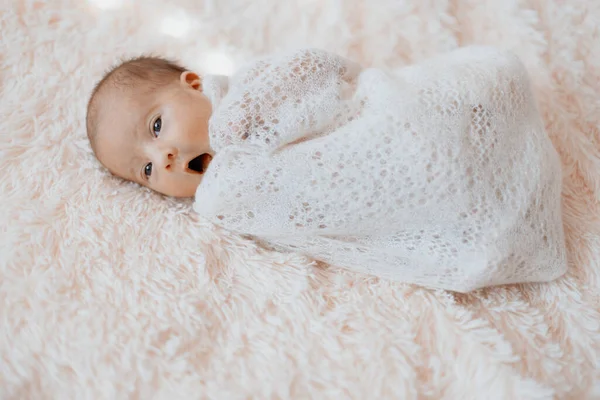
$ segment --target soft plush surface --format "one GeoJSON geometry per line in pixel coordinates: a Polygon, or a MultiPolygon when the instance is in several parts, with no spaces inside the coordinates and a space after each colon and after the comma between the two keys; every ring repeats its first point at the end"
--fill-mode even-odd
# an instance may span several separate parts
{"type": "Polygon", "coordinates": [[[433,0],[429,1],[221,0],[156,2],[119,0],[9,1],[0,5],[0,157],[0,399],[240,398],[299,398],[600,399],[600,130],[600,3],[595,1],[433,0]],[[301,256],[270,253],[199,220],[190,210],[190,202],[167,199],[111,177],[93,160],[83,124],[88,93],[105,68],[120,58],[146,51],[172,56],[201,71],[228,72],[247,57],[282,48],[312,45],[337,52],[368,65],[399,66],[465,44],[489,44],[517,52],[529,68],[549,135],[560,152],[565,172],[563,198],[570,267],[565,277],[551,284],[510,286],[461,295],[397,284],[314,265],[301,256]]]}

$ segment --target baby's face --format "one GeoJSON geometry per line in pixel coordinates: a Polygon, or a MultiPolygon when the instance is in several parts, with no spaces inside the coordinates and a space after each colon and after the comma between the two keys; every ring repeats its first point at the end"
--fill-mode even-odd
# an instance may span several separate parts
{"type": "Polygon", "coordinates": [[[180,80],[159,89],[150,92],[137,88],[123,90],[111,89],[102,96],[102,111],[99,116],[96,149],[98,159],[114,174],[127,180],[133,181],[167,195],[177,197],[192,197],[201,181],[205,170],[213,156],[208,137],[208,123],[212,110],[210,102],[202,92],[201,81],[195,73],[186,72],[181,75],[180,80]]]}

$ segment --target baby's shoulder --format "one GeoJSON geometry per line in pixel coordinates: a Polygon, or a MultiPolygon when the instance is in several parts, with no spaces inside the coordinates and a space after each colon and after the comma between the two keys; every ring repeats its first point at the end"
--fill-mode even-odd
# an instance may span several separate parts
{"type": "Polygon", "coordinates": [[[257,81],[272,80],[278,77],[291,77],[317,71],[337,62],[338,58],[337,55],[318,48],[298,48],[283,52],[279,52],[258,56],[248,61],[236,72],[232,78],[232,84],[238,84],[247,85],[257,81]]]}

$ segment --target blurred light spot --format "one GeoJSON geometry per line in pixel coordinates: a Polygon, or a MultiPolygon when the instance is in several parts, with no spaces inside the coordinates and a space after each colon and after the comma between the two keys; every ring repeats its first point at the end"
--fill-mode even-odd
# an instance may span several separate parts
{"type": "Polygon", "coordinates": [[[162,20],[161,29],[164,34],[174,37],[180,38],[187,34],[190,29],[190,22],[188,18],[183,13],[179,13],[181,14],[166,17],[162,20]]]}
{"type": "Polygon", "coordinates": [[[87,1],[96,7],[103,10],[116,9],[122,7],[123,5],[124,0],[89,0],[87,1]]]}
{"type": "Polygon", "coordinates": [[[203,61],[203,67],[205,72],[209,74],[229,75],[233,74],[235,68],[235,64],[232,58],[226,54],[221,52],[211,52],[206,55],[203,61]]]}

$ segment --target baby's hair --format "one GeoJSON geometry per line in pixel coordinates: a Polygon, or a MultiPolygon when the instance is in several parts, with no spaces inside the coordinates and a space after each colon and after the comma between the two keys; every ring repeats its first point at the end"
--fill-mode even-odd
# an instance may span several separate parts
{"type": "Polygon", "coordinates": [[[188,69],[171,60],[160,57],[146,56],[140,56],[122,62],[109,70],[95,86],[88,101],[86,117],[86,124],[87,134],[93,151],[96,152],[96,141],[99,106],[98,102],[101,94],[109,87],[120,89],[142,87],[145,91],[154,89],[171,83],[179,79],[180,75],[188,69]]]}

